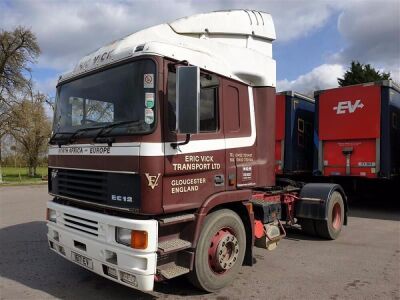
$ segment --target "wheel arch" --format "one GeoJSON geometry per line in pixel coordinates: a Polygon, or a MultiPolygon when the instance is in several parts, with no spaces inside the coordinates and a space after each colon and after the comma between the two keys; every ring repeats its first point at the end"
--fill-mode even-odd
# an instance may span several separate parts
{"type": "Polygon", "coordinates": [[[328,216],[328,212],[327,208],[333,192],[339,192],[342,196],[344,207],[344,225],[347,225],[347,220],[348,206],[346,194],[341,186],[337,184],[323,183],[312,183],[304,185],[300,192],[300,200],[296,202],[295,212],[295,216],[299,218],[321,220],[327,220],[328,216]],[[324,201],[315,201],[310,199],[320,199],[324,201]],[[305,200],[301,200],[302,198],[305,200]]]}
{"type": "Polygon", "coordinates": [[[241,190],[239,191],[225,192],[212,195],[203,204],[199,210],[197,215],[193,240],[193,247],[196,248],[197,244],[205,218],[209,214],[218,210],[227,209],[234,211],[239,216],[243,223],[246,234],[246,248],[244,260],[245,265],[253,265],[253,254],[254,236],[253,232],[254,220],[254,215],[252,205],[249,201],[251,197],[251,190],[241,190]]]}

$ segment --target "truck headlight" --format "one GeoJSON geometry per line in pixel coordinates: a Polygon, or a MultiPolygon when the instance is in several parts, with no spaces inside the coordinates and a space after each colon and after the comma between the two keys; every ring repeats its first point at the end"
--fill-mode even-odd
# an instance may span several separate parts
{"type": "Polygon", "coordinates": [[[47,208],[47,220],[52,222],[56,223],[56,211],[52,209],[47,208]]]}
{"type": "Polygon", "coordinates": [[[124,228],[116,227],[116,241],[121,244],[123,244],[132,248],[137,249],[146,249],[148,244],[148,236],[147,231],[132,230],[124,228]]]}
{"type": "Polygon", "coordinates": [[[117,227],[116,228],[116,241],[119,243],[129,246],[131,245],[131,231],[132,230],[123,228],[117,227]]]}

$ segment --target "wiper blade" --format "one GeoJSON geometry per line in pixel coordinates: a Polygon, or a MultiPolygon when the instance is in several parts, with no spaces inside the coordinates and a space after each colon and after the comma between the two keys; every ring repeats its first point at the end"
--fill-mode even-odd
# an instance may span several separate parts
{"type": "Polygon", "coordinates": [[[59,135],[71,134],[71,135],[75,133],[71,132],[55,132],[51,137],[49,140],[49,144],[54,144],[63,145],[68,143],[70,138],[71,137],[66,138],[62,138],[62,140],[61,142],[57,142],[56,136],[59,135]]]}
{"type": "Polygon", "coordinates": [[[91,127],[83,128],[79,129],[74,132],[58,132],[54,133],[52,137],[50,139],[49,143],[52,144],[55,142],[55,137],[59,134],[69,134],[71,135],[67,138],[66,138],[59,142],[57,142],[57,145],[60,146],[70,144],[74,141],[73,138],[77,136],[79,133],[91,130],[103,128],[98,126],[99,127],[91,127]]]}
{"type": "Polygon", "coordinates": [[[49,140],[49,144],[53,144],[53,142],[54,142],[56,137],[58,134],[62,134],[62,132],[55,132],[50,138],[49,140]]]}
{"type": "Polygon", "coordinates": [[[49,142],[49,144],[52,144],[55,138],[59,133],[60,132],[56,132],[50,137],[49,142]]]}
{"type": "Polygon", "coordinates": [[[106,138],[104,139],[101,135],[107,130],[120,126],[120,125],[133,124],[138,123],[143,121],[141,120],[130,120],[126,121],[121,121],[113,123],[103,127],[102,128],[96,135],[93,139],[94,142],[99,142],[108,143],[109,146],[111,146],[115,139],[113,138],[106,138]]]}
{"type": "Polygon", "coordinates": [[[96,129],[99,129],[103,127],[99,126],[95,126],[97,127],[93,127],[81,128],[75,131],[68,139],[66,144],[70,144],[74,141],[73,138],[77,136],[80,133],[96,129]]]}

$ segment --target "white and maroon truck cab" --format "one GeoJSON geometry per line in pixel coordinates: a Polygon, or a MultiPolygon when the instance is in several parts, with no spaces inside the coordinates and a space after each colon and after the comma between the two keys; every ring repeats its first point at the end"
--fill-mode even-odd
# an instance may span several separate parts
{"type": "Polygon", "coordinates": [[[109,279],[143,291],[153,290],[154,281],[188,274],[195,285],[207,291],[214,291],[224,287],[234,279],[243,263],[251,265],[254,242],[272,250],[286,233],[283,224],[292,225],[297,221],[310,233],[335,240],[346,220],[346,199],[341,188],[335,185],[276,186],[274,170],[275,124],[275,62],[272,57],[272,42],[275,38],[274,24],[270,15],[262,12],[245,10],[201,14],[146,29],[114,42],[81,59],[73,71],[60,77],[57,87],[57,97],[53,131],[49,153],[49,192],[54,198],[48,204],[48,236],[50,248],[67,259],[109,279]]]}

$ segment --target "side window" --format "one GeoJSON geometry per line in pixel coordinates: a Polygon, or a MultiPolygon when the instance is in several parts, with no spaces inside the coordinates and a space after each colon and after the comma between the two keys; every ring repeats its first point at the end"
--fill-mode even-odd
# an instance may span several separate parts
{"type": "MultiPolygon", "coordinates": [[[[218,78],[213,75],[202,75],[201,78],[200,103],[200,132],[216,132],[218,128],[218,78]]],[[[176,73],[171,71],[168,74],[168,84],[167,82],[168,94],[167,96],[168,100],[168,126],[171,132],[176,130],[176,73]]]]}
{"type": "Polygon", "coordinates": [[[217,120],[218,116],[217,107],[217,88],[212,87],[210,88],[201,88],[200,95],[200,132],[213,132],[217,131],[217,120]]]}

